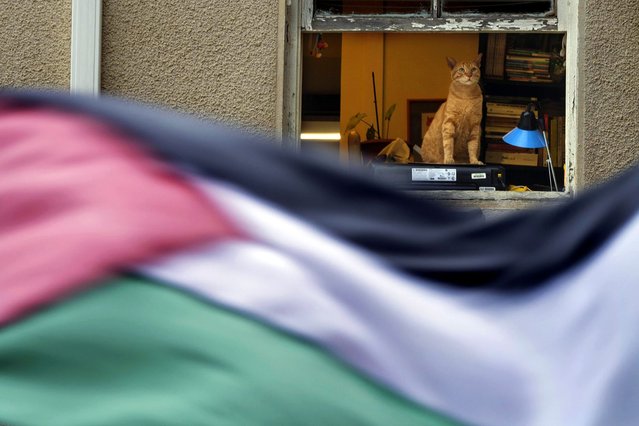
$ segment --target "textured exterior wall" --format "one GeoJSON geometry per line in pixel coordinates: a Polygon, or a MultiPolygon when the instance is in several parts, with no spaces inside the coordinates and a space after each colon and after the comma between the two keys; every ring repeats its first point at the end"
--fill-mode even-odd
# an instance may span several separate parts
{"type": "Polygon", "coordinates": [[[69,89],[70,73],[71,8],[71,0],[19,0],[0,0],[0,86],[21,87],[43,87],[61,89],[69,89]]]}
{"type": "Polygon", "coordinates": [[[585,102],[585,121],[583,127],[583,139],[584,183],[591,184],[599,182],[636,162],[639,158],[639,84],[637,80],[639,65],[639,0],[617,0],[613,2],[597,0],[580,0],[585,2],[583,69],[583,98],[585,102]]]}
{"type": "Polygon", "coordinates": [[[104,92],[150,102],[235,124],[243,124],[253,131],[274,133],[276,126],[278,34],[279,2],[263,0],[164,0],[160,2],[147,0],[110,0],[103,2],[102,82],[104,92]]]}
{"type": "MultiPolygon", "coordinates": [[[[277,83],[278,33],[280,0],[165,0],[161,2],[146,0],[103,0],[102,88],[105,92],[160,104],[233,123],[242,123],[254,131],[273,132],[276,126],[278,103],[277,83]]],[[[636,162],[639,158],[639,85],[635,82],[639,63],[639,0],[618,0],[612,3],[599,0],[580,0],[582,22],[582,95],[585,120],[580,130],[580,187],[601,181],[636,162]]],[[[71,20],[71,0],[0,0],[0,86],[29,86],[69,88],[71,20]]]]}

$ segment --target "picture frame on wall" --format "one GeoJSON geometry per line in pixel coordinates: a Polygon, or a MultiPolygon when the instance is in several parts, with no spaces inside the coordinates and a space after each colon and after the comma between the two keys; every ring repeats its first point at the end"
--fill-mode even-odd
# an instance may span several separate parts
{"type": "Polygon", "coordinates": [[[411,146],[416,145],[422,146],[421,145],[424,134],[430,125],[438,109],[447,100],[443,99],[409,99],[407,102],[408,129],[407,133],[408,137],[408,142],[411,146]]]}

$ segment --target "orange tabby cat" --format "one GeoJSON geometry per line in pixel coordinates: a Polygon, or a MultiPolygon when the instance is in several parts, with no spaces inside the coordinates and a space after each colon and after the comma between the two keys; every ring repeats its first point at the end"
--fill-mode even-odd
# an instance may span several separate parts
{"type": "Polygon", "coordinates": [[[480,147],[482,108],[482,93],[479,86],[481,53],[474,61],[457,63],[455,59],[448,57],[447,61],[450,68],[452,81],[450,85],[447,101],[441,105],[423,138],[421,149],[423,161],[427,163],[443,163],[447,164],[460,163],[483,164],[478,158],[480,147]]]}

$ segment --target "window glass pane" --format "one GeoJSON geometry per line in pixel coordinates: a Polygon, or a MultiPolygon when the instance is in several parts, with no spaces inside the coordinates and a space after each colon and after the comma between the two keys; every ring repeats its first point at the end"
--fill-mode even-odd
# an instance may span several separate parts
{"type": "Polygon", "coordinates": [[[446,14],[476,13],[481,14],[499,13],[504,14],[534,14],[547,13],[552,11],[552,0],[443,0],[443,6],[442,11],[446,14]]]}
{"type": "Polygon", "coordinates": [[[431,14],[431,0],[315,0],[315,11],[319,14],[421,14],[431,14]]]}

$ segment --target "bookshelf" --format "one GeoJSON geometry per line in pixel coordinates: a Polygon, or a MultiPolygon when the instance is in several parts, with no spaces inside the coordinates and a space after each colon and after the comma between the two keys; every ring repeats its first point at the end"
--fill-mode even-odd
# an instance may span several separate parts
{"type": "Polygon", "coordinates": [[[482,148],[481,157],[486,164],[498,164],[505,167],[508,184],[528,186],[531,190],[548,190],[548,172],[546,166],[547,155],[544,149],[533,150],[514,147],[503,142],[502,136],[516,126],[520,115],[531,101],[540,107],[535,115],[544,117],[551,156],[558,182],[562,188],[563,178],[563,165],[565,161],[565,76],[561,69],[562,61],[558,54],[561,47],[563,34],[486,33],[480,35],[479,51],[483,54],[482,61],[483,76],[482,81],[482,88],[484,95],[484,112],[482,124],[482,148]]]}

